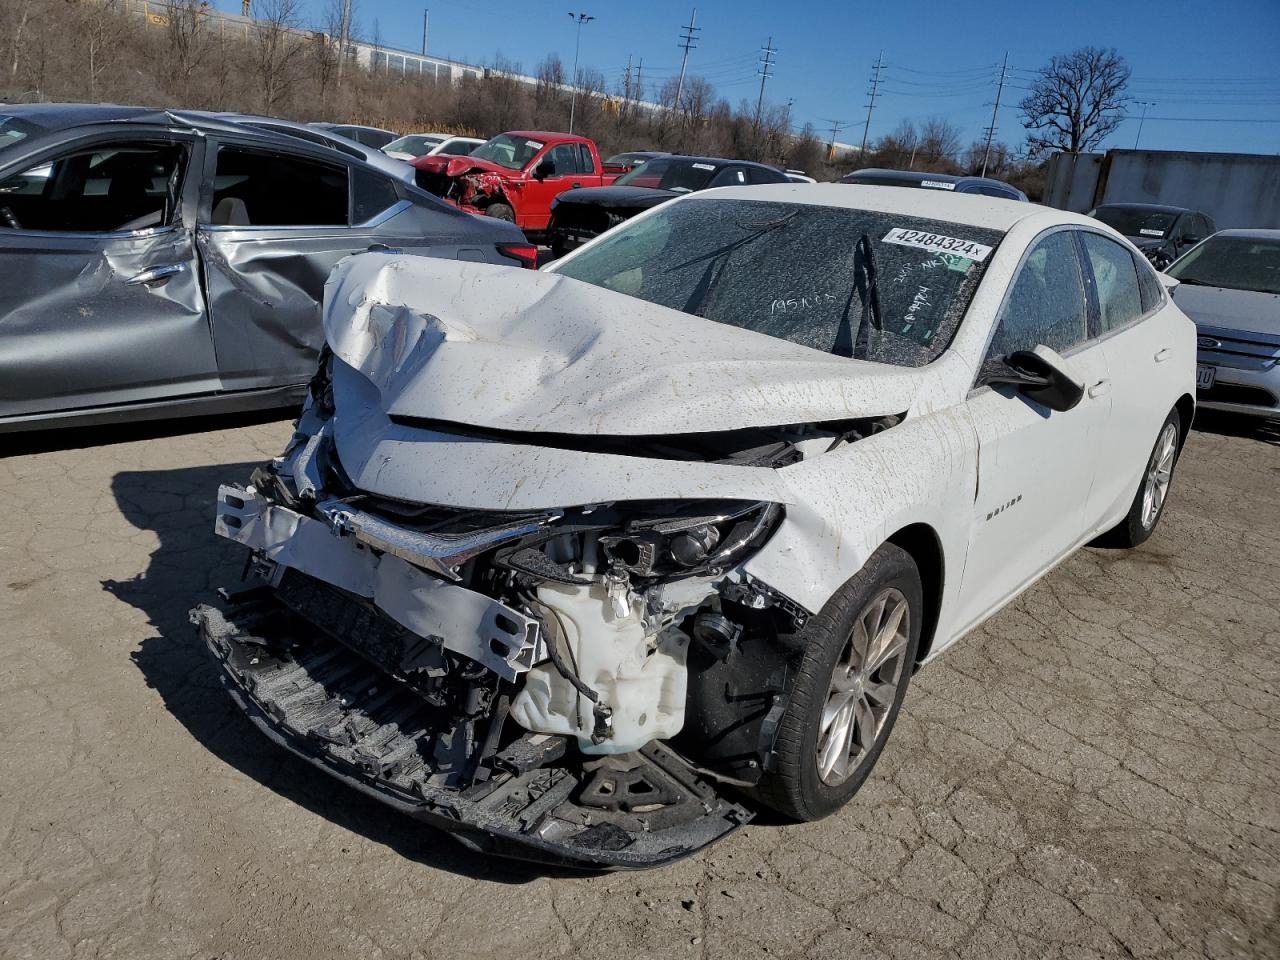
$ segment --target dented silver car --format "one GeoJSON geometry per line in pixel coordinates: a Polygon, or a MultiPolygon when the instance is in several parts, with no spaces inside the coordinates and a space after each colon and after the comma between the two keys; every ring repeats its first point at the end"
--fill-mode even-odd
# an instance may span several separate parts
{"type": "Polygon", "coordinates": [[[1155,530],[1193,410],[1194,333],[1137,250],[1094,220],[1016,202],[869,187],[782,185],[695,193],[646,212],[539,273],[410,257],[356,256],[337,266],[325,289],[326,350],[289,447],[242,484],[218,491],[216,532],[249,548],[248,583],[191,612],[236,701],[267,736],[366,794],[449,831],[477,849],[586,868],[651,867],[687,855],[747,822],[762,803],[794,819],[817,819],[843,806],[867,777],[889,736],[913,671],[1094,537],[1134,547],[1155,530]]]}
{"type": "Polygon", "coordinates": [[[0,432],[296,405],[301,400],[323,341],[319,297],[333,264],[357,251],[391,249],[437,257],[530,267],[536,252],[515,227],[464,215],[404,181],[386,156],[370,165],[359,149],[315,131],[312,143],[272,120],[105,105],[39,104],[0,107],[0,432]]]}

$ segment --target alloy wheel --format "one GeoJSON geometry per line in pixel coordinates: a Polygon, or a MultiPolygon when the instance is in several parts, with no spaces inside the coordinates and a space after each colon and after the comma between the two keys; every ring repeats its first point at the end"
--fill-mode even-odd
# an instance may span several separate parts
{"type": "Polygon", "coordinates": [[[1165,424],[1158,440],[1145,481],[1143,495],[1141,521],[1144,529],[1150,530],[1158,518],[1165,500],[1171,479],[1176,453],[1176,429],[1173,423],[1165,424]]]}
{"type": "Polygon", "coordinates": [[[828,786],[838,786],[849,778],[871,751],[888,718],[903,676],[911,629],[909,604],[903,593],[890,586],[877,594],[858,615],[854,629],[834,668],[820,720],[817,752],[818,776],[828,786]]]}

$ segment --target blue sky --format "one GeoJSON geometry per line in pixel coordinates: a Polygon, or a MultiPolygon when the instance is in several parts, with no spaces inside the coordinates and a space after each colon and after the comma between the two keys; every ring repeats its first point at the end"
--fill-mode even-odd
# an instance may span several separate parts
{"type": "MultiPolygon", "coordinates": [[[[1025,87],[1030,72],[1053,56],[1084,45],[1115,46],[1133,68],[1132,97],[1151,102],[1140,140],[1143,147],[1280,154],[1280,0],[1162,0],[1056,0],[1044,3],[991,0],[981,5],[903,0],[886,3],[824,3],[703,0],[697,3],[698,46],[690,55],[689,70],[704,75],[733,103],[758,91],[754,59],[769,36],[778,50],[774,78],[767,83],[766,98],[779,103],[793,97],[795,127],[811,120],[824,137],[831,119],[845,121],[840,140],[860,141],[872,63],[883,48],[887,69],[871,125],[871,139],[889,131],[903,118],[945,117],[961,127],[966,139],[977,138],[989,121],[1001,59],[1008,50],[1012,85],[1025,87]]],[[[676,45],[681,25],[688,23],[693,1],[539,3],[534,0],[356,0],[358,25],[371,35],[375,21],[383,44],[419,49],[424,5],[430,8],[429,52],[471,62],[490,63],[500,54],[531,72],[542,57],[554,51],[571,67],[575,28],[567,13],[580,10],[598,18],[582,29],[582,66],[595,66],[616,84],[630,56],[644,60],[645,78],[662,79],[678,72],[681,52],[676,45]]],[[[1015,104],[1024,91],[1006,88],[997,136],[1017,146],[1024,139],[1015,104]]],[[[1109,140],[1107,146],[1133,147],[1139,107],[1109,140]]],[[[319,22],[329,0],[302,0],[305,10],[319,22]]],[[[239,11],[239,0],[217,0],[217,7],[239,11]]]]}

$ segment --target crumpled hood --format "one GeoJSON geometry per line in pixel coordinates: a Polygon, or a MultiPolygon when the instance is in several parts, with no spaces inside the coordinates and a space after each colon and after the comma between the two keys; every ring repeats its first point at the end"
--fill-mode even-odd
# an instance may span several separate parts
{"type": "Polygon", "coordinates": [[[1270,293],[1181,283],[1173,290],[1173,300],[1197,325],[1206,325],[1224,330],[1280,336],[1280,295],[1270,293]]]}
{"type": "Polygon", "coordinates": [[[702,319],[553,273],[420,257],[367,254],[348,258],[336,267],[325,287],[324,326],[332,352],[373,383],[385,413],[511,431],[625,436],[714,431],[885,415],[907,411],[921,386],[919,371],[839,358],[775,338],[702,319]]]}
{"type": "Polygon", "coordinates": [[[419,170],[454,177],[467,173],[494,173],[510,177],[516,176],[521,172],[498,164],[468,156],[446,155],[445,154],[419,157],[411,163],[419,170]]]}

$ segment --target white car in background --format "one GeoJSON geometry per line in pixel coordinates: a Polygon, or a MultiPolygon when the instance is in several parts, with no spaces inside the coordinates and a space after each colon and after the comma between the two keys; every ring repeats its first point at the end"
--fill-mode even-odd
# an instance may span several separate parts
{"type": "Polygon", "coordinates": [[[693,192],[641,214],[538,273],[386,254],[353,256],[334,270],[325,293],[326,355],[291,444],[245,486],[220,490],[216,531],[251,548],[255,586],[193,612],[239,703],[270,737],[353,786],[492,852],[590,867],[647,867],[686,855],[749,820],[757,803],[804,821],[838,810],[866,779],[889,736],[913,672],[1090,541],[1137,547],[1156,529],[1194,409],[1195,331],[1138,251],[1099,221],[1026,203],[883,187],[784,184],[693,192]]]}
{"type": "Polygon", "coordinates": [[[442,154],[457,155],[467,155],[486,141],[478,138],[458,136],[440,133],[423,133],[404,136],[385,145],[382,150],[391,157],[410,162],[418,157],[442,154]]]}

